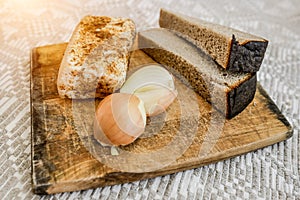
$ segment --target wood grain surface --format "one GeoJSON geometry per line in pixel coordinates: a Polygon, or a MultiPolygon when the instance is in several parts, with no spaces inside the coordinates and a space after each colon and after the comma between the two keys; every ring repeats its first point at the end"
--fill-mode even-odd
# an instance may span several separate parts
{"type": "MultiPolygon", "coordinates": [[[[222,160],[264,147],[284,140],[292,136],[292,128],[265,91],[259,85],[254,99],[246,109],[235,118],[228,120],[212,109],[210,105],[197,95],[177,78],[175,84],[179,94],[177,99],[168,109],[165,113],[147,120],[147,125],[144,137],[127,146],[118,148],[119,155],[111,155],[111,149],[98,144],[93,137],[92,121],[96,106],[100,100],[91,100],[75,101],[59,98],[56,87],[56,80],[59,67],[66,45],[65,43],[33,48],[31,58],[31,104],[32,126],[32,175],[33,191],[38,194],[47,194],[87,189],[123,183],[159,176],[197,167],[222,160]],[[132,156],[119,158],[124,152],[132,156]]],[[[151,59],[141,51],[137,50],[132,53],[130,64],[131,71],[144,64],[153,63],[151,59]]]]}

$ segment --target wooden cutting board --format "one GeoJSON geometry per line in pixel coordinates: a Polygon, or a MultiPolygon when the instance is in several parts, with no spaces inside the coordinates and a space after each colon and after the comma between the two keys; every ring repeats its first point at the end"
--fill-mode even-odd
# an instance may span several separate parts
{"type": "MultiPolygon", "coordinates": [[[[130,145],[121,148],[113,149],[99,145],[94,139],[92,126],[93,116],[98,100],[73,101],[59,98],[56,87],[56,79],[59,67],[67,43],[65,43],[34,48],[32,52],[31,73],[31,104],[32,126],[32,175],[33,191],[38,194],[47,194],[86,189],[129,182],[159,176],[197,167],[232,157],[285,140],[292,136],[292,128],[288,122],[264,90],[259,85],[254,99],[246,109],[235,118],[228,120],[212,109],[210,105],[185,85],[176,79],[176,87],[178,91],[178,98],[168,109],[165,113],[148,119],[145,135],[130,145]]],[[[130,63],[130,70],[143,64],[154,62],[141,51],[134,51],[130,63]]]]}

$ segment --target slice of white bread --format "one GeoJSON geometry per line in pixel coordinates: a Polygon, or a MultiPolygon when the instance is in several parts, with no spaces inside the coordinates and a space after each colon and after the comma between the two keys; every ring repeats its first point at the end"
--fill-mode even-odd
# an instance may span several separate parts
{"type": "Polygon", "coordinates": [[[161,9],[159,23],[160,27],[169,29],[175,31],[177,34],[191,42],[213,58],[220,66],[227,70],[233,71],[254,72],[258,71],[263,60],[268,43],[268,41],[260,37],[249,34],[232,28],[212,23],[206,21],[163,9],[161,9]]]}
{"type": "Polygon", "coordinates": [[[185,78],[193,89],[209,102],[218,110],[225,114],[226,118],[231,118],[235,116],[245,109],[249,103],[253,100],[256,89],[256,73],[246,73],[226,71],[220,67],[207,55],[198,48],[184,39],[178,36],[172,32],[166,29],[156,28],[158,29],[152,29],[139,33],[138,39],[140,48],[156,61],[175,71],[185,78]]]}
{"type": "Polygon", "coordinates": [[[57,87],[60,97],[65,98],[79,99],[105,97],[121,87],[125,80],[128,66],[130,51],[135,35],[135,25],[133,21],[129,19],[100,16],[85,16],[80,22],[75,29],[68,44],[60,66],[57,82],[57,87]]]}

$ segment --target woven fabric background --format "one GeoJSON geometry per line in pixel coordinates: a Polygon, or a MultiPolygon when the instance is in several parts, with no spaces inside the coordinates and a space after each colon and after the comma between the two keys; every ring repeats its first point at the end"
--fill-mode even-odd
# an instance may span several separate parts
{"type": "Polygon", "coordinates": [[[225,0],[220,1],[214,0],[209,1],[191,0],[126,0],[0,0],[0,173],[0,199],[130,199],[300,199],[300,138],[299,134],[300,128],[300,0],[257,0],[253,1],[225,0]],[[125,184],[83,191],[44,196],[33,195],[31,188],[31,152],[30,81],[30,51],[32,47],[68,41],[74,27],[83,16],[88,14],[99,15],[126,16],[135,20],[139,30],[157,26],[159,11],[161,7],[179,11],[214,22],[232,27],[265,37],[270,41],[263,64],[258,76],[261,83],[287,118],[294,128],[294,136],[288,140],[244,155],[206,166],[166,176],[125,184]]]}

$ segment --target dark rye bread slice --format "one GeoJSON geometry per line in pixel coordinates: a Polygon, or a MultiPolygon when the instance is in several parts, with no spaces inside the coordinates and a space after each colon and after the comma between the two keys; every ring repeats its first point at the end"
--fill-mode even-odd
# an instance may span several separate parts
{"type": "Polygon", "coordinates": [[[174,31],[200,48],[209,55],[220,65],[225,69],[231,71],[253,72],[257,72],[261,66],[268,43],[268,41],[260,37],[239,31],[232,28],[204,21],[200,19],[194,18],[178,13],[172,12],[162,9],[161,8],[159,23],[160,27],[169,29],[174,31]]]}
{"type": "Polygon", "coordinates": [[[179,37],[172,32],[166,29],[156,28],[158,29],[152,29],[139,33],[139,48],[141,49],[157,62],[162,64],[178,73],[186,79],[191,87],[199,94],[214,106],[218,110],[225,114],[226,118],[232,118],[244,110],[254,97],[256,89],[256,73],[252,73],[230,72],[218,67],[216,63],[208,56],[198,48],[184,39],[179,37]]]}

